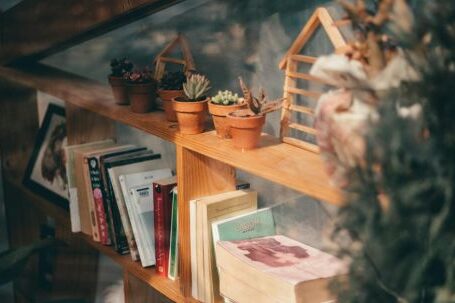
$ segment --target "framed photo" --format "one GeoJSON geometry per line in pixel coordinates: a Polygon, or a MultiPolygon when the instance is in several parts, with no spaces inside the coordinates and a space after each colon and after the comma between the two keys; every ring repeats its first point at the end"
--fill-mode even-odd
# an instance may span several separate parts
{"type": "Polygon", "coordinates": [[[34,148],[31,157],[27,166],[23,181],[24,185],[36,193],[42,196],[50,201],[67,210],[69,209],[68,187],[66,169],[65,148],[67,144],[66,125],[65,111],[63,107],[51,103],[48,107],[36,139],[34,148]]]}

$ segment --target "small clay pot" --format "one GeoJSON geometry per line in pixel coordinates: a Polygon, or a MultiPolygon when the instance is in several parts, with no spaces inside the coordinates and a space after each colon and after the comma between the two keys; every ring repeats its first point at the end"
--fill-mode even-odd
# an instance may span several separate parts
{"type": "Polygon", "coordinates": [[[230,131],[230,127],[229,122],[226,117],[230,113],[242,109],[246,108],[247,104],[221,105],[209,102],[208,107],[210,114],[212,115],[216,131],[218,137],[223,138],[221,139],[231,138],[230,131]]]}
{"type": "Polygon", "coordinates": [[[177,122],[177,117],[172,105],[172,99],[185,96],[183,90],[160,90],[162,89],[158,90],[158,94],[159,96],[163,102],[163,107],[167,121],[172,122],[177,122]]]}
{"type": "Polygon", "coordinates": [[[259,143],[261,134],[262,128],[265,122],[265,115],[242,117],[235,116],[231,113],[227,115],[227,117],[231,128],[230,130],[234,147],[240,149],[253,149],[257,147],[259,143]]]}
{"type": "Polygon", "coordinates": [[[198,134],[204,132],[204,126],[207,110],[207,105],[209,98],[204,99],[206,100],[192,102],[190,101],[179,101],[180,98],[174,98],[172,101],[173,108],[176,113],[179,126],[180,133],[185,134],[198,134]]]}
{"type": "Polygon", "coordinates": [[[137,113],[146,113],[153,109],[155,105],[155,83],[151,82],[152,83],[143,83],[139,84],[131,83],[128,84],[128,93],[131,106],[131,111],[137,113]]]}
{"type": "Polygon", "coordinates": [[[110,76],[108,78],[109,83],[110,83],[115,101],[116,104],[123,105],[129,105],[128,90],[122,77],[118,77],[110,76]]]}

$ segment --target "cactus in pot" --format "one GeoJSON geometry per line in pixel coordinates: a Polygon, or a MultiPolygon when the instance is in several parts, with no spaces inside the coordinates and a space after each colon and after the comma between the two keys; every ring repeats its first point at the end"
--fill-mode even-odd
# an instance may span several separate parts
{"type": "Polygon", "coordinates": [[[187,77],[186,81],[183,85],[184,96],[174,98],[172,102],[174,111],[176,112],[180,132],[184,134],[197,134],[203,132],[207,109],[208,98],[207,94],[210,88],[210,81],[203,75],[193,73],[187,77]]]}
{"type": "Polygon", "coordinates": [[[272,101],[269,101],[264,90],[260,90],[258,97],[254,96],[249,88],[244,83],[240,77],[239,79],[247,108],[238,110],[230,113],[227,116],[231,129],[231,133],[234,147],[241,149],[251,149],[256,148],[259,143],[262,128],[265,122],[266,114],[272,112],[281,108],[284,98],[280,98],[272,101]]]}
{"type": "Polygon", "coordinates": [[[238,94],[228,90],[223,91],[219,91],[215,96],[211,98],[210,102],[208,103],[209,111],[212,116],[214,123],[217,135],[221,138],[230,138],[230,129],[228,121],[226,117],[228,114],[235,111],[246,107],[246,103],[245,103],[243,98],[239,98],[238,94]]]}
{"type": "Polygon", "coordinates": [[[183,85],[186,81],[186,77],[185,73],[181,71],[175,72],[166,72],[161,79],[159,85],[158,94],[160,98],[163,102],[163,106],[165,113],[167,121],[176,122],[177,118],[175,113],[172,107],[172,99],[175,98],[184,96],[183,85]]]}
{"type": "Polygon", "coordinates": [[[124,79],[124,75],[132,70],[133,65],[130,61],[125,58],[121,58],[117,59],[112,59],[110,63],[111,73],[108,77],[109,84],[111,85],[112,90],[115,101],[115,103],[121,105],[125,105],[129,104],[128,94],[124,79]]]}

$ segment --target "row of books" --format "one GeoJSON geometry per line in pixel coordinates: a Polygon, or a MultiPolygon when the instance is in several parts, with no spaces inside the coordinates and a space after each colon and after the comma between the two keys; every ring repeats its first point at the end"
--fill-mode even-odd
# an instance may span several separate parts
{"type": "Polygon", "coordinates": [[[162,167],[161,156],[145,148],[132,145],[120,145],[110,140],[68,146],[66,150],[67,168],[70,204],[71,225],[73,232],[81,232],[91,236],[93,240],[104,245],[111,245],[120,254],[130,254],[133,261],[141,261],[142,266],[146,267],[156,265],[157,272],[172,279],[176,278],[178,257],[177,252],[178,216],[176,179],[170,168],[162,167]]]}
{"type": "Polygon", "coordinates": [[[346,273],[346,266],[342,261],[324,252],[284,236],[276,233],[275,222],[271,208],[257,209],[257,193],[250,190],[239,190],[201,198],[190,201],[190,222],[192,285],[192,296],[202,302],[211,303],[220,301],[241,303],[252,302],[270,303],[329,302],[334,299],[327,286],[332,278],[346,273]]]}

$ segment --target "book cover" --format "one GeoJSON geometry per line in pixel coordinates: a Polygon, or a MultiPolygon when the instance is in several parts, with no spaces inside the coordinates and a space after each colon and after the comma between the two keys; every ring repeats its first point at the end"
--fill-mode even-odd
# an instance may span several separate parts
{"type": "MultiPolygon", "coordinates": [[[[344,264],[337,258],[317,249],[281,235],[270,236],[252,239],[235,241],[221,241],[217,243],[219,247],[239,260],[243,263],[269,275],[276,276],[278,279],[286,281],[292,284],[315,279],[331,277],[341,272],[345,272],[344,264]]],[[[223,264],[219,265],[224,268],[223,264]]]]}
{"type": "Polygon", "coordinates": [[[131,209],[133,213],[132,215],[135,219],[138,228],[136,238],[139,244],[141,259],[141,263],[143,267],[155,265],[155,254],[154,231],[154,216],[153,193],[153,187],[151,184],[143,186],[130,188],[132,207],[131,209]]]}
{"type": "Polygon", "coordinates": [[[68,155],[74,157],[73,161],[74,165],[75,188],[74,195],[75,197],[77,194],[77,200],[80,223],[81,232],[87,235],[92,236],[92,225],[88,197],[88,192],[89,188],[86,183],[85,172],[84,154],[87,152],[115,145],[111,140],[105,143],[95,144],[93,146],[75,147],[70,149],[68,155]]]}
{"type": "Polygon", "coordinates": [[[126,239],[116,203],[112,203],[112,193],[110,181],[104,163],[110,159],[116,159],[119,157],[134,155],[140,152],[146,151],[146,147],[134,147],[122,151],[101,155],[99,158],[99,167],[102,184],[101,188],[103,200],[103,204],[106,216],[109,237],[113,245],[115,250],[121,254],[124,254],[129,252],[127,241],[126,239]]]}
{"type": "Polygon", "coordinates": [[[173,194],[172,199],[171,225],[170,232],[170,246],[169,253],[168,278],[172,280],[176,280],[178,273],[178,194],[177,187],[174,187],[172,191],[173,194]]]}
{"type": "Polygon", "coordinates": [[[253,191],[237,190],[207,197],[200,200],[197,204],[198,211],[197,216],[197,220],[202,220],[202,239],[203,269],[204,297],[204,302],[215,302],[221,299],[219,293],[218,280],[212,234],[212,222],[250,212],[257,209],[257,193],[253,191]]]}
{"type": "Polygon", "coordinates": [[[220,240],[224,241],[241,240],[275,235],[275,224],[271,208],[265,208],[253,212],[221,220],[216,221],[212,223],[212,231],[214,244],[220,240]]]}
{"type": "Polygon", "coordinates": [[[156,271],[161,275],[167,277],[168,275],[169,249],[172,202],[172,190],[176,185],[176,176],[170,178],[159,180],[153,183],[154,195],[154,216],[155,238],[156,271]]]}
{"type": "Polygon", "coordinates": [[[136,147],[132,145],[125,145],[121,146],[118,146],[92,153],[85,156],[88,169],[92,197],[91,198],[92,206],[95,218],[98,238],[99,242],[104,245],[110,245],[111,241],[108,227],[106,209],[104,208],[103,193],[103,183],[100,168],[100,156],[107,154],[117,154],[136,147]]]}
{"type": "Polygon", "coordinates": [[[117,204],[118,213],[125,236],[130,254],[133,261],[137,261],[139,259],[139,255],[136,240],[135,240],[131,224],[126,207],[120,186],[119,177],[120,175],[147,171],[155,168],[159,168],[164,163],[160,163],[161,155],[159,154],[155,154],[151,151],[147,151],[145,152],[139,152],[135,155],[122,156],[106,160],[104,164],[109,176],[111,195],[113,204],[117,204]]]}
{"type": "Polygon", "coordinates": [[[131,224],[132,230],[138,250],[139,254],[141,260],[147,258],[147,253],[144,247],[144,242],[140,238],[140,230],[139,223],[136,217],[133,209],[133,205],[130,196],[129,189],[134,187],[146,185],[152,185],[153,181],[173,176],[172,175],[172,171],[168,168],[129,174],[119,176],[119,181],[121,192],[123,196],[124,203],[126,207],[128,217],[131,224]]]}
{"type": "MultiPolygon", "coordinates": [[[[330,300],[334,298],[327,289],[327,285],[334,276],[347,274],[347,265],[337,258],[319,250],[281,235],[265,237],[234,241],[220,241],[216,243],[217,264],[221,271],[236,277],[238,285],[247,285],[254,290],[267,295],[279,302],[287,302],[291,303],[302,302],[320,302],[330,300]]],[[[226,296],[232,299],[236,294],[225,293],[226,296]]],[[[221,285],[221,289],[227,289],[226,285],[221,285]]]]}
{"type": "Polygon", "coordinates": [[[82,232],[82,225],[80,215],[78,196],[77,185],[75,155],[74,151],[83,149],[92,148],[98,148],[108,144],[113,144],[113,140],[105,140],[103,141],[99,141],[76,145],[67,146],[65,147],[66,167],[67,178],[68,182],[68,186],[69,206],[70,214],[71,228],[72,232],[82,232]]]}

